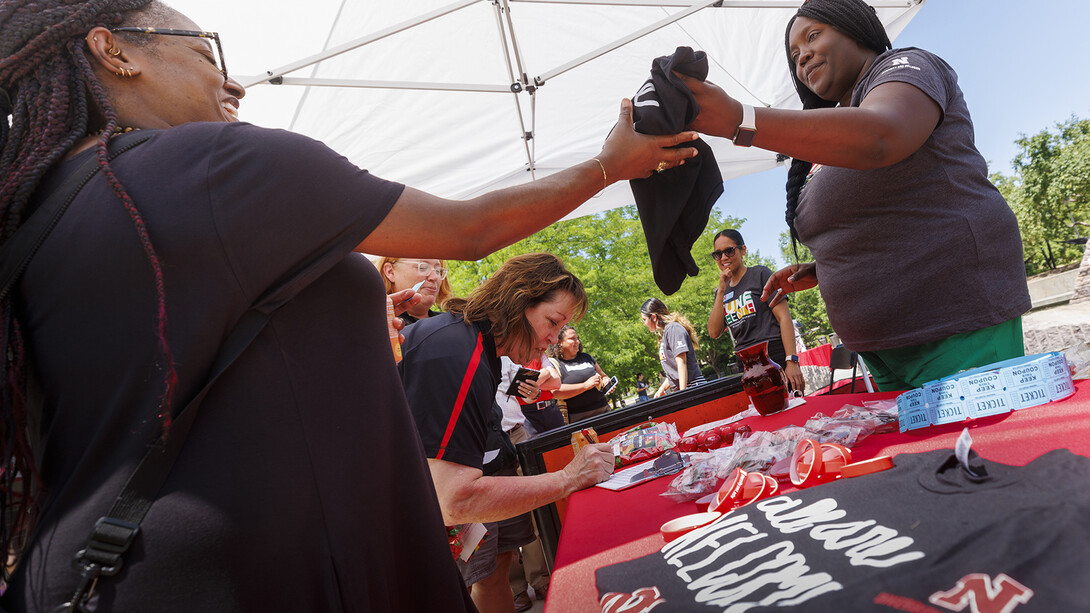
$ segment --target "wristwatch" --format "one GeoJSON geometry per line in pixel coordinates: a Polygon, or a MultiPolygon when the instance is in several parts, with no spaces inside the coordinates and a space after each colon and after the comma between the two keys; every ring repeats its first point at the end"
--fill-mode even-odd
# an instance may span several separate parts
{"type": "Polygon", "coordinates": [[[794,362],[797,364],[799,363],[799,359],[798,355],[789,355],[787,356],[786,357],[786,361],[790,362],[794,362]]]}
{"type": "Polygon", "coordinates": [[[755,123],[755,114],[753,105],[743,104],[743,108],[742,119],[732,139],[733,145],[743,147],[751,147],[756,132],[755,123]]]}

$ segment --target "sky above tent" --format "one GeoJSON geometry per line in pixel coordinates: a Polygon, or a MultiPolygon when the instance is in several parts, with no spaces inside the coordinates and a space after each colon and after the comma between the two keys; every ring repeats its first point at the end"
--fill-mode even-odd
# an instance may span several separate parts
{"type": "MultiPolygon", "coordinates": [[[[1028,2],[1021,0],[929,0],[896,41],[895,46],[915,46],[937,53],[951,64],[957,72],[976,127],[977,144],[993,172],[1010,173],[1010,162],[1017,151],[1014,141],[1022,135],[1035,134],[1073,115],[1090,119],[1090,78],[1079,58],[1084,34],[1078,30],[1090,19],[1090,3],[1083,0],[1055,0],[1028,2]]],[[[255,70],[277,67],[311,52],[300,40],[322,41],[330,25],[318,16],[331,14],[340,3],[336,0],[310,0],[304,10],[301,5],[277,0],[226,3],[221,0],[166,0],[204,28],[221,32],[229,70],[252,74],[255,70]],[[271,15],[284,26],[278,29],[267,26],[271,15]]],[[[786,227],[783,221],[783,185],[787,173],[780,168],[728,181],[718,207],[726,214],[747,219],[740,228],[752,250],[781,261],[777,240],[786,227]]],[[[269,125],[274,117],[283,117],[285,101],[271,98],[266,87],[253,87],[242,108],[242,119],[261,125],[269,125]]]]}

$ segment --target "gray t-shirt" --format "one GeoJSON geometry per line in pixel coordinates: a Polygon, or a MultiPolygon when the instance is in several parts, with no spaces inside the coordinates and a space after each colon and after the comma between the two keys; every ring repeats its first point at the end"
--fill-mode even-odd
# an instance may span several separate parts
{"type": "Polygon", "coordinates": [[[811,249],[817,263],[820,286],[831,324],[847,346],[859,352],[908,347],[995,325],[1019,316],[1030,308],[1020,236],[1015,215],[987,177],[987,164],[975,147],[973,126],[953,69],[938,56],[916,48],[902,48],[881,53],[853,92],[852,106],[857,106],[876,86],[893,81],[910,83],[938,103],[943,115],[931,136],[918,151],[897,164],[879,169],[855,170],[826,166],[818,168],[801,194],[795,223],[802,243],[811,249]]]}
{"type": "Polygon", "coordinates": [[[676,357],[682,353],[686,353],[686,363],[688,375],[687,381],[689,386],[704,382],[688,331],[681,323],[671,322],[664,327],[663,334],[660,344],[660,359],[664,372],[671,383],[671,388],[676,390],[679,386],[679,371],[677,366],[676,357]]]}

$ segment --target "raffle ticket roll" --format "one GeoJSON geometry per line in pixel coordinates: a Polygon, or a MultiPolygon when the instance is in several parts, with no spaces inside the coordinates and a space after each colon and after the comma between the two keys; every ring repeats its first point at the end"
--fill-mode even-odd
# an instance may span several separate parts
{"type": "Polygon", "coordinates": [[[969,370],[925,384],[920,388],[906,392],[897,398],[900,432],[928,426],[959,422],[967,419],[1001,414],[1065,398],[1073,394],[1075,390],[1066,359],[1062,353],[1053,352],[1016,358],[969,370]]]}

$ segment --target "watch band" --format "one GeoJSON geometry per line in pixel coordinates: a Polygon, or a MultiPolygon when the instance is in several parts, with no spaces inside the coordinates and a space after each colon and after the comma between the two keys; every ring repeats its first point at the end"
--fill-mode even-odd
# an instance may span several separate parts
{"type": "Polygon", "coordinates": [[[755,113],[753,105],[743,104],[742,120],[737,128],[732,140],[735,146],[747,147],[751,146],[756,132],[755,121],[755,113]]]}
{"type": "Polygon", "coordinates": [[[787,355],[785,359],[788,361],[792,362],[799,363],[799,359],[798,355],[787,355]]]}

